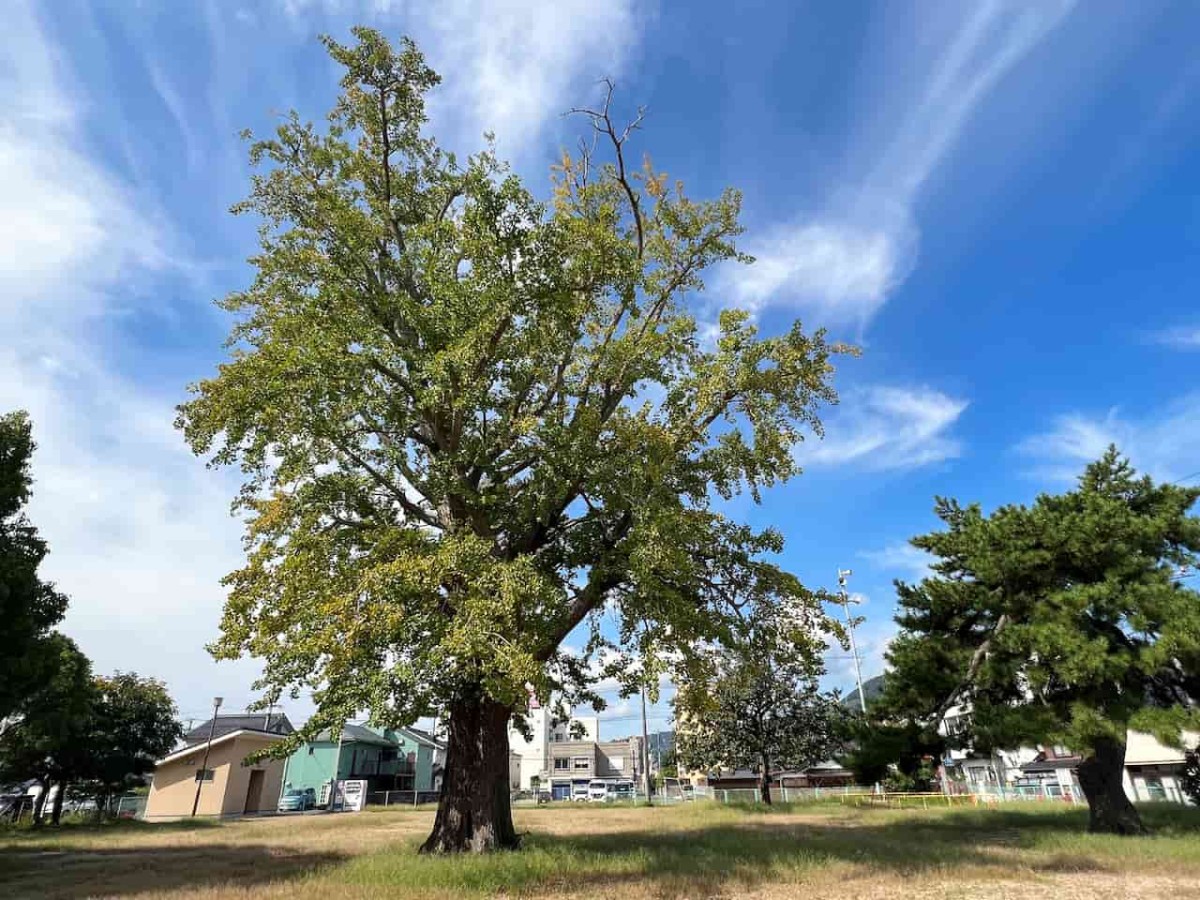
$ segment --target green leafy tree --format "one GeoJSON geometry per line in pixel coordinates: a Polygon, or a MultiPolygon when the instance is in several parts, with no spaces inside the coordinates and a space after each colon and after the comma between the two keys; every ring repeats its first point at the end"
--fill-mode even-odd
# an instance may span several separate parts
{"type": "Polygon", "coordinates": [[[134,673],[116,673],[109,677],[94,678],[95,695],[91,708],[86,740],[87,762],[77,774],[83,783],[80,788],[96,796],[100,807],[105,808],[108,797],[145,784],[145,776],[153,771],[156,760],[168,754],[182,737],[183,729],[177,718],[177,709],[164,684],[152,678],[143,678],[134,673]]]}
{"type": "Polygon", "coordinates": [[[823,671],[822,655],[827,646],[821,638],[830,624],[814,616],[813,603],[794,605],[769,595],[754,602],[731,640],[691,659],[681,675],[676,700],[676,754],[686,769],[704,771],[747,768],[759,774],[762,803],[772,804],[771,776],[780,770],[804,768],[827,758],[835,744],[836,725],[841,715],[835,698],[820,692],[818,680],[823,671]]]}
{"type": "Polygon", "coordinates": [[[947,530],[915,538],[912,543],[937,558],[933,576],[916,585],[898,584],[901,632],[890,648],[885,700],[887,708],[933,728],[954,703],[971,708],[970,738],[984,746],[1005,748],[1042,743],[1066,745],[1085,755],[1077,774],[1090,809],[1090,830],[1127,834],[1142,833],[1144,826],[1121,786],[1127,729],[1142,730],[1178,747],[1184,727],[1194,727],[1200,654],[1200,597],[1177,578],[1181,566],[1194,565],[1200,545],[1200,522],[1188,514],[1200,490],[1139,477],[1113,447],[1101,459],[1087,467],[1074,490],[1060,495],[1040,495],[1032,506],[1004,506],[986,517],[978,505],[964,507],[951,500],[938,500],[937,511],[947,530]]]}
{"type": "Polygon", "coordinates": [[[56,645],[48,633],[64,616],[68,599],[39,577],[38,569],[47,552],[47,546],[23,512],[31,493],[30,461],[35,448],[27,415],[21,411],[0,416],[0,728],[5,719],[21,711],[25,703],[51,676],[56,655],[56,645]]]}
{"type": "Polygon", "coordinates": [[[52,787],[58,787],[52,818],[57,823],[66,786],[76,780],[90,768],[89,730],[96,694],[89,661],[71,640],[57,633],[46,638],[46,651],[52,676],[25,702],[23,712],[0,736],[0,784],[34,779],[42,788],[34,813],[34,824],[41,826],[45,812],[44,805],[52,787]]]}
{"type": "Polygon", "coordinates": [[[621,650],[654,656],[711,635],[727,617],[723,597],[708,578],[726,559],[778,550],[779,536],[735,526],[711,508],[711,497],[758,490],[795,474],[794,449],[807,430],[819,431],[818,405],[833,401],[831,346],[795,326],[779,337],[761,338],[745,313],[724,312],[710,345],[684,304],[712,265],[737,258],[739,196],[696,202],[651,167],[629,168],[624,151],[632,130],[617,127],[605,108],[581,114],[607,145],[610,158],[565,155],[553,172],[553,197],[540,202],[488,151],[459,162],[425,133],[425,96],[440,81],[410,40],[393,47],[375,31],[359,28],[353,47],[324,41],[344,73],[340,96],[323,129],[290,115],[271,138],[252,143],[251,160],[264,165],[240,211],[258,214],[262,225],[254,283],[220,304],[236,317],[231,358],[180,410],[180,424],[194,450],[246,473],[240,505],[249,517],[247,565],[233,574],[216,655],[261,657],[267,695],[311,689],[318,709],[303,734],[339,724],[360,708],[382,723],[401,723],[434,712],[448,718],[448,757],[437,817],[426,852],[516,846],[507,785],[507,722],[530,692],[588,700],[588,658],[561,653],[563,638],[590,621],[589,653],[603,645],[597,617],[607,604],[619,618],[621,650]]]}
{"type": "Polygon", "coordinates": [[[663,778],[679,778],[677,759],[677,750],[672,746],[663,753],[659,766],[659,775],[663,778]]]}
{"type": "Polygon", "coordinates": [[[912,722],[881,722],[875,719],[864,720],[859,709],[845,711],[842,723],[844,729],[841,738],[846,749],[840,760],[853,772],[857,783],[864,785],[881,784],[898,774],[908,779],[910,784],[923,781],[922,770],[929,759],[941,759],[946,746],[944,739],[933,730],[912,722]]]}
{"type": "MultiPolygon", "coordinates": [[[[161,682],[131,673],[117,673],[110,677],[92,677],[90,662],[69,639],[55,634],[49,639],[55,650],[53,678],[32,699],[25,713],[0,738],[0,780],[16,781],[34,778],[43,786],[42,800],[57,786],[51,817],[57,825],[67,791],[95,797],[102,811],[110,796],[143,784],[145,775],[153,770],[155,761],[168,753],[183,734],[173,702],[161,682]]],[[[37,809],[35,818],[40,824],[44,810],[37,809]]]]}

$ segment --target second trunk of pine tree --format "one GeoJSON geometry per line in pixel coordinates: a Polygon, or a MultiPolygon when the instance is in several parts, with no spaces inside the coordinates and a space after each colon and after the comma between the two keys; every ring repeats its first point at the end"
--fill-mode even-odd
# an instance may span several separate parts
{"type": "Polygon", "coordinates": [[[1078,767],[1078,778],[1089,807],[1089,831],[1125,835],[1145,834],[1146,830],[1136,809],[1126,795],[1123,782],[1126,745],[1110,738],[1096,742],[1093,752],[1078,767]]]}

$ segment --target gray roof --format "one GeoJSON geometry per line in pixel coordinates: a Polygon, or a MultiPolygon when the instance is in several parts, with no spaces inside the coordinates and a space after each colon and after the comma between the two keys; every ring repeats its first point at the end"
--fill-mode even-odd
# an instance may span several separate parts
{"type": "Polygon", "coordinates": [[[414,736],[420,740],[424,741],[438,748],[445,749],[445,742],[438,739],[431,733],[425,730],[409,726],[398,729],[414,736]]]}
{"type": "Polygon", "coordinates": [[[809,772],[832,771],[847,771],[846,767],[834,760],[827,760],[811,766],[801,771],[809,772]]]}
{"type": "MultiPolygon", "coordinates": [[[[283,713],[272,713],[269,718],[267,712],[254,714],[239,714],[217,715],[215,727],[212,731],[212,737],[217,738],[239,730],[285,735],[293,733],[295,729],[283,713]]],[[[186,746],[205,743],[209,738],[213,719],[209,719],[186,733],[183,740],[186,746]]]]}
{"type": "MultiPolygon", "coordinates": [[[[340,739],[342,743],[356,743],[390,747],[398,746],[396,742],[366,727],[349,723],[343,726],[340,739]]],[[[318,741],[337,741],[337,737],[331,737],[329,729],[319,733],[313,740],[318,741]]]]}
{"type": "Polygon", "coordinates": [[[1067,757],[1058,757],[1049,759],[1043,758],[1036,759],[1020,767],[1021,772],[1043,772],[1066,768],[1071,769],[1081,764],[1082,758],[1078,756],[1069,756],[1067,757]]]}

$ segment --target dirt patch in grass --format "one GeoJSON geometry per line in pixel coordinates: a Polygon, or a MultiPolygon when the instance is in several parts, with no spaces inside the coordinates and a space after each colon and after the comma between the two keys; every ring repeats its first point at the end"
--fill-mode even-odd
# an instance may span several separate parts
{"type": "Polygon", "coordinates": [[[799,895],[847,898],[1118,898],[1200,897],[1200,810],[1146,809],[1155,836],[1126,840],[1085,834],[1083,813],[1057,806],[1004,809],[907,810],[801,807],[770,811],[691,804],[678,807],[597,809],[586,805],[517,810],[516,825],[525,836],[524,850],[485,857],[426,858],[415,851],[432,824],[432,812],[411,810],[253,820],[201,828],[150,826],[103,830],[71,829],[38,835],[0,833],[0,896],[73,900],[92,896],[206,900],[330,897],[345,898],[419,897],[658,898],[791,898],[799,895]]]}

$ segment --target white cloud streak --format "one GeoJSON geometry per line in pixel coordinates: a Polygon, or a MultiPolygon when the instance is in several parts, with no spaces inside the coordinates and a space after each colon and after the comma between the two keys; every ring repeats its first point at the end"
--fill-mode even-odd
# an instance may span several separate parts
{"type": "MultiPolygon", "coordinates": [[[[815,314],[823,324],[849,324],[861,327],[881,308],[889,293],[905,279],[915,264],[919,239],[913,211],[923,187],[954,146],[967,123],[1005,75],[1070,15],[1076,0],[993,1],[948,7],[957,18],[949,36],[912,90],[889,101],[902,110],[890,135],[869,137],[874,149],[863,169],[847,172],[821,209],[807,212],[768,231],[760,241],[748,243],[747,250],[758,259],[759,274],[730,266],[720,285],[737,304],[755,311],[772,304],[787,304],[815,314]]],[[[882,82],[903,81],[904,71],[882,72],[882,82]]],[[[911,67],[914,59],[907,54],[895,64],[911,67]]]]}
{"type": "MultiPolygon", "coordinates": [[[[227,512],[237,487],[232,476],[210,473],[190,455],[171,423],[183,384],[155,385],[120,374],[131,361],[122,322],[162,313],[161,279],[201,275],[203,267],[181,258],[176,228],[155,203],[91,154],[89,125],[119,133],[131,124],[87,115],[116,108],[92,94],[87,71],[72,71],[29,3],[6,9],[6,41],[0,49],[0,81],[6,112],[0,123],[0,283],[0,333],[20,336],[0,346],[0,409],[28,409],[39,446],[34,462],[35,496],[29,513],[52,547],[44,572],[72,597],[64,630],[79,641],[100,672],[121,668],[165,679],[186,715],[202,715],[214,693],[235,710],[254,698],[249,686],[259,668],[253,661],[215,665],[203,648],[215,636],[225,592],[218,580],[241,563],[239,527],[227,512]]],[[[639,36],[632,3],[589,4],[576,0],[545,8],[531,2],[496,4],[456,0],[435,7],[385,3],[324,3],[293,0],[281,11],[309,17],[290,37],[307,43],[318,30],[343,34],[347,25],[363,20],[414,34],[446,79],[434,123],[478,147],[481,131],[495,129],[503,152],[516,156],[538,145],[561,109],[588,96],[575,93],[601,75],[615,74],[639,36]]],[[[207,111],[218,132],[230,131],[224,107],[230,93],[248,88],[235,73],[215,79],[209,96],[196,98],[180,89],[166,60],[146,52],[147,90],[181,134],[183,163],[210,178],[224,177],[191,121],[207,111]]],[[[267,21],[267,14],[204,7],[216,65],[227,73],[248,20],[267,21]]],[[[286,64],[268,60],[255,70],[271,90],[264,106],[288,105],[286,64]]],[[[289,706],[292,716],[302,718],[310,703],[289,706]]]]}
{"type": "Polygon", "coordinates": [[[1152,342],[1177,349],[1187,351],[1200,350],[1200,325],[1191,325],[1189,326],[1177,326],[1161,330],[1151,335],[1152,342]]]}
{"type": "Polygon", "coordinates": [[[63,630],[78,640],[100,673],[120,668],[166,679],[186,712],[198,711],[215,691],[229,697],[231,707],[248,701],[254,665],[214,666],[202,646],[214,636],[224,593],[217,580],[239,559],[237,529],[226,511],[232,487],[213,478],[187,451],[172,428],[174,398],[133,386],[106,365],[115,316],[136,312],[141,283],[182,265],[173,255],[171,234],[146,202],[84,152],[82,101],[65,87],[81,83],[63,68],[29,6],[9,8],[0,93],[12,102],[0,133],[0,231],[0,332],[21,337],[0,344],[0,411],[23,407],[32,415],[38,448],[33,462],[34,492],[29,514],[52,548],[43,571],[72,598],[63,630]]]}
{"type": "Polygon", "coordinates": [[[561,0],[552,4],[529,0],[444,0],[435,4],[409,4],[384,0],[280,0],[283,11],[296,22],[315,16],[349,16],[403,28],[417,40],[435,69],[443,75],[443,84],[431,101],[431,113],[440,130],[448,126],[467,149],[477,147],[484,132],[494,132],[500,153],[517,158],[537,147],[549,125],[571,106],[579,105],[594,95],[599,78],[618,75],[639,41],[644,7],[627,0],[599,3],[588,0],[561,0]]]}
{"type": "Polygon", "coordinates": [[[961,441],[951,433],[969,403],[928,388],[903,388],[878,386],[850,392],[838,410],[826,423],[826,435],[823,440],[803,445],[797,456],[801,464],[807,466],[853,465],[876,471],[914,468],[958,457],[962,451],[961,441]]]}
{"type": "Polygon", "coordinates": [[[1112,443],[1139,469],[1159,479],[1172,480],[1194,474],[1200,465],[1200,393],[1192,393],[1140,416],[1130,417],[1115,407],[1100,415],[1075,412],[1058,417],[1046,431],[1027,438],[1018,444],[1017,452],[1033,461],[1032,477],[1058,483],[1074,481],[1087,464],[1097,460],[1112,443]]]}
{"type": "Polygon", "coordinates": [[[868,561],[874,567],[890,578],[916,582],[928,577],[931,573],[929,566],[935,560],[929,554],[908,543],[899,543],[889,545],[878,550],[860,552],[859,556],[868,561]]]}

